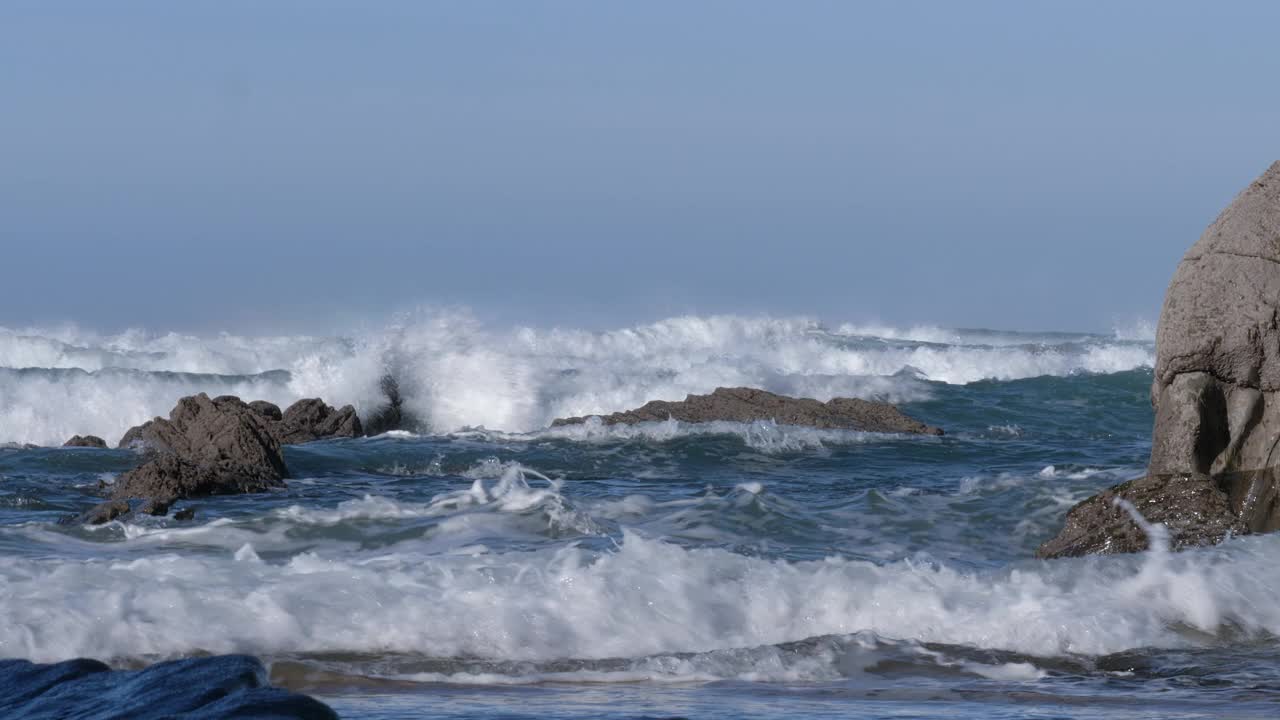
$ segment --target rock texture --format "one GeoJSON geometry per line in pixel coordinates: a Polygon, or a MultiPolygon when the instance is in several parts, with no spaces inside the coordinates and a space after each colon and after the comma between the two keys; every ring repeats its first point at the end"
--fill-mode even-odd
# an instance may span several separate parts
{"type": "Polygon", "coordinates": [[[1167,524],[1173,548],[1214,543],[1229,535],[1280,530],[1280,492],[1276,477],[1280,440],[1280,165],[1278,161],[1236,197],[1181,260],[1166,295],[1157,333],[1157,359],[1151,396],[1156,415],[1147,477],[1115,487],[1071,509],[1062,533],[1042,546],[1038,554],[1043,557],[1140,550],[1147,544],[1133,520],[1111,502],[1116,497],[1132,502],[1149,521],[1167,524]]]}
{"type": "Polygon", "coordinates": [[[102,438],[92,435],[75,435],[64,443],[62,447],[94,448],[103,449],[107,448],[107,444],[102,438]]]}
{"type": "MultiPolygon", "coordinates": [[[[848,398],[837,398],[825,403],[813,399],[788,397],[753,388],[718,388],[709,395],[688,395],[683,402],[652,401],[639,408],[601,417],[605,424],[631,424],[648,421],[664,421],[670,419],[692,423],[719,421],[749,422],[759,420],[773,420],[780,424],[807,426],[824,429],[846,429],[875,432],[941,435],[943,431],[908,417],[891,404],[848,398]]],[[[574,417],[554,420],[553,426],[584,423],[588,417],[574,417]]]]}
{"type": "Polygon", "coordinates": [[[224,396],[213,399],[203,393],[180,400],[167,419],[158,418],[130,430],[121,442],[122,446],[142,446],[154,456],[138,468],[122,474],[116,481],[113,495],[116,499],[133,497],[163,500],[208,495],[258,492],[283,486],[288,473],[278,441],[268,426],[269,421],[248,404],[235,397],[224,396]]]}
{"type": "MultiPolygon", "coordinates": [[[[235,396],[221,396],[211,401],[220,406],[236,406],[237,412],[246,411],[259,418],[265,430],[273,436],[279,445],[300,444],[322,439],[359,437],[365,434],[360,420],[351,404],[336,409],[317,398],[299,400],[283,412],[273,403],[261,400],[245,403],[235,396]]],[[[128,430],[119,443],[120,448],[130,447],[164,451],[169,444],[153,426],[157,419],[128,430]]]]}
{"type": "Polygon", "coordinates": [[[327,438],[347,438],[363,436],[364,431],[360,420],[351,404],[337,410],[317,398],[300,400],[286,409],[277,422],[268,426],[281,444],[299,444],[327,438]]]}

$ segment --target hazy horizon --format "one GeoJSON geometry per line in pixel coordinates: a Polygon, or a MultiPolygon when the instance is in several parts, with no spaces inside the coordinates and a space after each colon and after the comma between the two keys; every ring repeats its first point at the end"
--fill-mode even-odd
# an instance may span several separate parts
{"type": "Polygon", "coordinates": [[[548,3],[500,6],[465,3],[10,3],[0,6],[0,328],[76,326],[97,330],[316,332],[382,322],[418,307],[465,307],[486,322],[614,328],[685,314],[804,316],[832,322],[1101,332],[1155,319],[1177,260],[1232,197],[1280,156],[1280,97],[1269,91],[1280,6],[1264,2],[1080,4],[967,3],[548,3]]]}

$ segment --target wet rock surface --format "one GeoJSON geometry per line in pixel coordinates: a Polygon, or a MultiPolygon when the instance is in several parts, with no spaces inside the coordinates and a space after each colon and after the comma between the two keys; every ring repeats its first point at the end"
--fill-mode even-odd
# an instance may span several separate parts
{"type": "Polygon", "coordinates": [[[167,419],[159,418],[130,430],[121,442],[122,446],[140,446],[153,455],[142,466],[122,474],[116,481],[113,496],[118,499],[132,497],[167,500],[210,495],[258,492],[283,486],[288,473],[279,444],[262,415],[238,398],[226,396],[211,399],[203,393],[181,399],[167,419]]]}
{"type": "Polygon", "coordinates": [[[1174,550],[1218,543],[1230,536],[1248,534],[1248,528],[1232,510],[1228,497],[1207,477],[1200,475],[1171,475],[1167,476],[1146,476],[1118,485],[1088,499],[1072,508],[1060,533],[1037,550],[1037,557],[1046,558],[1145,551],[1151,547],[1148,535],[1119,501],[1128,502],[1149,523],[1162,523],[1168,531],[1169,547],[1174,550]]]}
{"type": "Polygon", "coordinates": [[[281,445],[304,443],[322,439],[335,438],[351,438],[364,436],[364,430],[360,420],[351,404],[337,409],[316,398],[298,400],[281,414],[276,422],[268,426],[281,445]]]}
{"type": "Polygon", "coordinates": [[[71,515],[59,521],[63,524],[98,525],[104,524],[131,512],[131,506],[126,500],[112,500],[101,503],[78,515],[71,515]]]}
{"type": "MultiPolygon", "coordinates": [[[[605,425],[673,420],[696,423],[718,421],[749,422],[760,420],[773,420],[780,424],[805,426],[823,429],[843,429],[872,432],[942,435],[943,431],[909,417],[891,404],[850,398],[837,398],[825,403],[813,399],[788,397],[753,388],[718,388],[708,395],[688,395],[684,401],[652,401],[637,409],[600,416],[605,425]]],[[[587,422],[588,416],[558,419],[551,423],[553,427],[587,422]]]]}
{"type": "Polygon", "coordinates": [[[1041,558],[1145,549],[1139,525],[1111,502],[1116,496],[1130,501],[1150,521],[1167,524],[1173,548],[1217,543],[1229,535],[1280,530],[1280,493],[1276,480],[1280,441],[1280,165],[1278,161],[1236,197],[1181,260],[1166,294],[1157,334],[1157,357],[1152,392],[1155,415],[1148,475],[1082,502],[1069,512],[1064,530],[1037,551],[1041,558]]]}
{"type": "Polygon", "coordinates": [[[106,443],[102,438],[92,435],[75,435],[64,443],[62,447],[77,448],[90,448],[105,449],[108,447],[106,443]]]}
{"type": "Polygon", "coordinates": [[[264,665],[255,658],[239,654],[161,662],[140,670],[116,671],[96,660],[78,659],[52,664],[35,664],[25,660],[0,660],[0,717],[17,719],[30,718],[127,718],[145,720],[180,717],[201,720],[240,718],[264,718],[311,720],[336,720],[337,716],[328,706],[312,698],[270,686],[264,665]]]}
{"type": "Polygon", "coordinates": [[[101,504],[72,519],[73,523],[100,524],[132,512],[125,501],[133,497],[148,500],[136,512],[160,516],[166,515],[173,501],[181,498],[261,492],[284,487],[289,473],[280,446],[330,438],[363,436],[363,427],[352,405],[337,409],[318,399],[301,399],[282,412],[276,405],[265,401],[245,402],[236,396],[221,396],[211,399],[204,393],[180,399],[167,418],[157,418],[130,429],[121,440],[118,447],[136,449],[144,453],[145,461],[138,467],[121,474],[114,484],[111,502],[101,504]]]}

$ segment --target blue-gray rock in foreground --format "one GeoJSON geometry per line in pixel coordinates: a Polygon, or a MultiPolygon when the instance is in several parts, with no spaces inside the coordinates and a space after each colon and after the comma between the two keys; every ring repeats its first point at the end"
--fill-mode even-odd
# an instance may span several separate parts
{"type": "Polygon", "coordinates": [[[180,717],[195,720],[241,718],[323,720],[336,720],[336,712],[316,699],[269,686],[267,670],[258,659],[240,654],[160,662],[140,670],[114,671],[97,660],[77,659],[51,664],[35,664],[26,660],[0,660],[0,717],[12,720],[41,720],[57,718],[143,720],[180,717]]]}

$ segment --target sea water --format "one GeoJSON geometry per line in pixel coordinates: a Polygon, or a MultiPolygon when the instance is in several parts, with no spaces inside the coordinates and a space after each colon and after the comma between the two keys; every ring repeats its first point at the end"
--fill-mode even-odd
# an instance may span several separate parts
{"type": "Polygon", "coordinates": [[[344,716],[369,718],[1260,717],[1280,715],[1280,536],[1249,537],[1190,552],[1040,561],[1034,549],[1058,530],[1071,504],[1142,472],[1150,449],[1151,330],[1101,334],[865,327],[763,317],[684,317],[610,331],[490,327],[463,313],[424,313],[382,330],[338,336],[248,337],[141,333],[101,335],[74,328],[0,329],[0,656],[46,662],[89,656],[122,667],[207,654],[246,653],[263,659],[275,684],[323,699],[344,716]],[[394,376],[415,426],[369,438],[326,441],[284,449],[292,477],[285,492],[185,501],[195,520],[142,517],[90,528],[57,522],[97,501],[119,473],[139,463],[134,451],[51,448],[73,434],[96,433],[113,445],[128,427],[168,411],[180,396],[201,391],[281,403],[315,395],[369,414],[385,402],[380,380],[394,376]],[[842,395],[888,400],[948,433],[941,438],[808,429],[767,422],[548,427],[554,417],[602,413],[742,384],[822,400],[842,395]]]}

